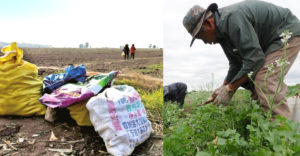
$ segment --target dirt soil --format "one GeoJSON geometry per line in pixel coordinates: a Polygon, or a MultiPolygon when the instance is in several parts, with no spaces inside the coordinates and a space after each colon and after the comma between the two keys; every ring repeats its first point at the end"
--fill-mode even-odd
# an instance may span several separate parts
{"type": "Polygon", "coordinates": [[[163,78],[163,70],[153,70],[149,69],[149,65],[158,64],[162,64],[163,60],[163,51],[160,49],[137,49],[135,56],[135,59],[126,60],[125,61],[121,55],[121,50],[119,49],[104,48],[94,49],[65,48],[64,48],[24,48],[24,59],[30,62],[36,64],[40,68],[40,72],[44,72],[44,68],[54,68],[64,70],[70,63],[76,66],[82,64],[86,66],[87,71],[94,72],[101,72],[105,73],[109,72],[113,70],[118,70],[124,74],[139,73],[145,75],[149,75],[155,77],[163,78]]]}
{"type": "MultiPolygon", "coordinates": [[[[77,126],[67,113],[64,113],[65,116],[61,117],[54,123],[50,123],[44,120],[44,116],[26,117],[22,117],[8,116],[0,117],[0,156],[5,155],[28,155],[37,156],[44,155],[48,156],[57,155],[81,155],[85,156],[96,155],[108,155],[104,142],[95,131],[93,127],[83,127],[77,126]],[[50,141],[52,132],[57,140],[50,141]]],[[[137,50],[136,56],[136,60],[122,60],[120,51],[115,49],[71,49],[65,48],[58,49],[56,48],[36,49],[24,48],[24,59],[39,66],[39,75],[47,75],[59,70],[61,71],[70,64],[78,65],[83,63],[89,72],[109,72],[113,70],[120,70],[123,75],[130,75],[134,73],[146,78],[150,81],[162,83],[162,71],[156,70],[146,73],[140,69],[145,69],[149,65],[162,63],[163,58],[162,50],[137,50]]],[[[132,155],[163,155],[163,126],[162,120],[150,119],[154,131],[148,140],[136,147],[132,155]]]]}

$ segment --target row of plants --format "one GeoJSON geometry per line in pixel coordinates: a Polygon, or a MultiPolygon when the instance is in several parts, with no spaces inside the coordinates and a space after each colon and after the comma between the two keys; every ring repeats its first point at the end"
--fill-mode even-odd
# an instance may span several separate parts
{"type": "MultiPolygon", "coordinates": [[[[266,114],[256,101],[250,101],[249,94],[244,90],[238,90],[234,98],[229,106],[222,106],[208,105],[197,107],[190,112],[185,112],[179,109],[177,105],[166,103],[163,113],[164,121],[164,155],[168,156],[177,155],[261,155],[269,156],[274,155],[292,155],[300,151],[300,134],[298,130],[299,126],[297,123],[280,116],[268,120],[266,114]]],[[[203,99],[207,99],[208,95],[207,91],[201,91],[190,94],[187,98],[196,97],[203,99]]]]}

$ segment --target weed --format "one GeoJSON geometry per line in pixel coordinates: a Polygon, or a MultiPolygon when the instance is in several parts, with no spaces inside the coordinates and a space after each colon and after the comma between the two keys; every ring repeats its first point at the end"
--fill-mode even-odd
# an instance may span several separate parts
{"type": "Polygon", "coordinates": [[[142,69],[140,69],[142,73],[146,74],[156,72],[164,70],[163,69],[163,63],[158,63],[160,64],[154,64],[147,66],[142,69]]]}
{"type": "Polygon", "coordinates": [[[272,116],[273,111],[275,108],[280,106],[286,99],[287,98],[283,98],[280,102],[275,102],[277,97],[281,92],[284,89],[285,85],[283,81],[287,64],[291,64],[288,62],[286,54],[286,50],[288,45],[288,40],[291,38],[292,32],[289,32],[289,30],[285,30],[280,36],[282,38],[281,40],[284,46],[283,49],[284,52],[282,57],[267,65],[267,71],[264,78],[264,84],[260,85],[254,81],[253,76],[252,77],[253,72],[249,72],[248,76],[255,86],[263,96],[269,109],[268,108],[267,115],[267,120],[270,120],[272,116]],[[268,80],[269,76],[273,75],[275,71],[275,68],[278,68],[280,70],[280,74],[276,88],[276,90],[273,94],[269,92],[268,84],[268,80]]]}

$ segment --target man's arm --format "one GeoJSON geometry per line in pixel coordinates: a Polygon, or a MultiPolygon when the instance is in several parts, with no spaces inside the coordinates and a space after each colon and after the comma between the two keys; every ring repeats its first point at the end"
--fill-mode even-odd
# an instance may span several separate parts
{"type": "Polygon", "coordinates": [[[223,49],[227,58],[229,62],[229,68],[227,73],[227,77],[226,75],[223,85],[226,85],[231,81],[241,68],[241,62],[238,62],[238,59],[234,57],[237,57],[235,56],[234,56],[228,52],[226,48],[224,47],[223,49]]]}
{"type": "Polygon", "coordinates": [[[232,89],[236,89],[242,84],[247,81],[247,74],[251,72],[251,71],[254,72],[254,77],[259,68],[264,64],[265,56],[261,47],[260,48],[259,40],[255,31],[249,20],[242,14],[234,14],[229,18],[229,22],[230,26],[228,28],[228,32],[230,40],[239,51],[239,55],[241,56],[242,60],[242,67],[229,83],[231,84],[232,89]]]}

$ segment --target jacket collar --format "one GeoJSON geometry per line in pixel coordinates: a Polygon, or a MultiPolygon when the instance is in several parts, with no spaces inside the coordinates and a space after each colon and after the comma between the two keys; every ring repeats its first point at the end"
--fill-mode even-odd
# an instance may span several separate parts
{"type": "Polygon", "coordinates": [[[219,44],[221,40],[222,41],[224,37],[223,36],[223,35],[219,29],[220,19],[220,14],[221,13],[217,12],[214,14],[216,31],[216,37],[219,44]]]}

